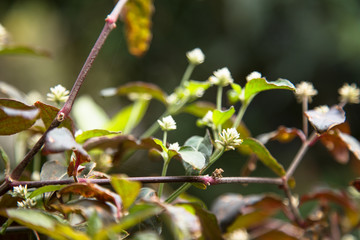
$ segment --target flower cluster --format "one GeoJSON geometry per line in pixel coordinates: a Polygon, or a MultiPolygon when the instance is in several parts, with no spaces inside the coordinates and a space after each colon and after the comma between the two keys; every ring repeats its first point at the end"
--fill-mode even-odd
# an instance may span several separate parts
{"type": "Polygon", "coordinates": [[[231,85],[234,81],[228,68],[225,67],[223,68],[213,72],[213,77],[212,75],[209,79],[209,81],[211,84],[218,85],[224,87],[229,85],[230,83],[231,85]]]}
{"type": "Polygon", "coordinates": [[[341,102],[351,103],[355,103],[356,104],[360,103],[360,89],[358,88],[357,87],[355,83],[354,83],[350,85],[346,83],[339,89],[340,99],[341,102]]]}
{"type": "Polygon", "coordinates": [[[48,93],[47,96],[47,100],[50,101],[54,102],[58,104],[59,104],[66,101],[68,99],[69,95],[69,91],[61,85],[59,84],[54,87],[50,88],[51,93],[48,93]]]}
{"type": "Polygon", "coordinates": [[[233,150],[242,143],[242,141],[244,140],[240,139],[240,135],[235,128],[230,128],[226,129],[223,129],[223,130],[219,135],[220,140],[218,140],[214,141],[218,143],[221,145],[226,149],[224,150],[233,150]]]}
{"type": "Polygon", "coordinates": [[[314,89],[313,84],[308,82],[301,82],[301,83],[296,85],[295,95],[298,101],[299,102],[303,102],[304,98],[305,100],[306,98],[309,103],[312,101],[312,97],[316,95],[318,93],[316,89],[314,89]]]}
{"type": "Polygon", "coordinates": [[[36,205],[36,201],[33,199],[28,197],[27,186],[26,184],[24,188],[22,185],[17,186],[19,187],[14,187],[13,189],[12,196],[14,197],[18,197],[23,199],[25,200],[19,201],[17,202],[17,206],[20,208],[31,208],[35,206],[36,205]]]}
{"type": "Polygon", "coordinates": [[[198,48],[196,48],[186,53],[186,55],[188,59],[189,63],[193,64],[194,65],[198,65],[204,62],[205,58],[205,56],[203,52],[198,48]]]}
{"type": "Polygon", "coordinates": [[[176,128],[176,123],[172,117],[171,115],[168,116],[163,118],[162,121],[158,120],[157,119],[158,123],[163,131],[168,131],[177,129],[176,128]]]}
{"type": "Polygon", "coordinates": [[[213,121],[213,113],[212,111],[208,111],[203,118],[198,120],[198,125],[201,126],[205,126],[212,127],[214,126],[213,121]]]}

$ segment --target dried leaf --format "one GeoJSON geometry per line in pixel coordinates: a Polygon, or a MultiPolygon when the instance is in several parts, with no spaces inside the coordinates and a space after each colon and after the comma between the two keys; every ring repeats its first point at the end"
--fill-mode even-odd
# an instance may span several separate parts
{"type": "Polygon", "coordinates": [[[342,124],[345,120],[345,113],[342,108],[341,109],[338,105],[332,107],[327,111],[322,111],[318,109],[310,110],[305,112],[305,114],[309,121],[315,129],[319,132],[324,132],[337,125],[342,124]]]}

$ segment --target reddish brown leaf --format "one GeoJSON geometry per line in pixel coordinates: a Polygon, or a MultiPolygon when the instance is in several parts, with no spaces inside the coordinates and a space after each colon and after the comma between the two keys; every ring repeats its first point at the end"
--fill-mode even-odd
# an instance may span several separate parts
{"type": "Polygon", "coordinates": [[[100,201],[107,201],[113,203],[117,208],[119,217],[121,214],[122,206],[122,202],[120,197],[116,194],[105,188],[99,186],[99,185],[88,183],[74,183],[61,189],[59,193],[61,195],[69,193],[80,195],[86,198],[95,198],[100,201]]]}
{"type": "Polygon", "coordinates": [[[283,126],[280,126],[278,129],[272,132],[263,134],[258,137],[257,138],[264,144],[265,144],[270,140],[274,141],[275,140],[276,140],[282,143],[286,143],[292,141],[295,137],[299,137],[302,141],[305,141],[306,140],[304,135],[301,130],[294,128],[287,128],[283,126]]]}

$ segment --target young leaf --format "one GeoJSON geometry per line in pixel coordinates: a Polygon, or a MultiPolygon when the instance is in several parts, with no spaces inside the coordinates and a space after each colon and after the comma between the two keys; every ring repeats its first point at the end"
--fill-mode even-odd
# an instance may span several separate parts
{"type": "Polygon", "coordinates": [[[229,109],[224,111],[218,110],[217,109],[213,111],[213,122],[215,126],[221,126],[228,120],[232,117],[235,112],[235,110],[233,106],[232,105],[229,109]]]}
{"type": "Polygon", "coordinates": [[[29,196],[29,198],[33,198],[44,193],[49,192],[53,192],[59,190],[65,186],[66,185],[46,185],[48,186],[44,186],[39,188],[32,192],[29,196]]]}
{"type": "Polygon", "coordinates": [[[262,78],[256,78],[258,79],[253,79],[247,82],[244,88],[244,101],[246,102],[260,92],[268,90],[277,89],[282,89],[295,91],[295,86],[289,81],[285,79],[279,79],[275,81],[268,82],[266,79],[262,78]]]}
{"type": "Polygon", "coordinates": [[[317,109],[306,111],[305,114],[309,121],[315,129],[319,132],[324,132],[337,125],[342,124],[345,120],[345,113],[342,108],[338,106],[334,106],[327,110],[327,109],[323,111],[319,108],[317,109]]]}
{"type": "Polygon", "coordinates": [[[151,19],[153,11],[154,6],[152,0],[133,0],[127,2],[125,6],[125,12],[124,16],[126,37],[130,53],[138,57],[142,56],[148,49],[152,37],[151,30],[151,26],[152,24],[151,19]]]}
{"type": "Polygon", "coordinates": [[[209,132],[207,130],[205,137],[195,136],[192,137],[187,140],[184,144],[184,146],[190,146],[194,148],[196,150],[204,154],[205,155],[207,160],[208,160],[212,153],[213,146],[211,140],[209,132]]]}
{"type": "MultiPolygon", "coordinates": [[[[46,128],[50,128],[49,127],[54,119],[56,118],[57,114],[59,111],[59,109],[50,105],[45,104],[39,101],[36,101],[34,105],[38,108],[40,109],[40,117],[42,120],[46,128]]],[[[66,117],[64,121],[61,123],[59,127],[65,127],[70,130],[71,133],[74,133],[74,125],[72,120],[70,117],[66,117]]]]}
{"type": "Polygon", "coordinates": [[[32,209],[23,209],[19,208],[17,209],[9,209],[0,211],[0,215],[4,216],[13,220],[22,225],[56,239],[64,240],[68,239],[81,240],[91,239],[83,233],[75,230],[68,225],[66,225],[58,220],[56,217],[44,211],[32,209]]]}
{"type": "Polygon", "coordinates": [[[119,134],[119,132],[112,132],[107,130],[99,129],[94,129],[86,131],[85,131],[80,134],[76,136],[75,140],[79,143],[83,143],[89,139],[92,138],[105,136],[115,134],[119,134]]]}
{"type": "Polygon", "coordinates": [[[212,111],[216,108],[214,104],[210,102],[198,101],[197,102],[190,104],[185,107],[184,107],[183,111],[190,114],[200,118],[204,117],[205,115],[208,111],[212,111]]]}
{"type": "MultiPolygon", "coordinates": [[[[105,128],[110,131],[124,131],[130,120],[131,120],[130,117],[136,103],[134,103],[124,108],[115,115],[107,124],[105,128]]],[[[134,127],[142,120],[148,107],[149,102],[147,101],[141,101],[140,104],[140,110],[135,120],[131,125],[134,127]]],[[[132,131],[130,130],[132,129],[127,129],[128,132],[132,131]]]]}
{"type": "Polygon", "coordinates": [[[119,176],[113,175],[111,178],[111,184],[114,189],[120,196],[122,200],[124,210],[125,209],[127,209],[133,204],[139,193],[141,188],[141,183],[137,182],[126,180],[125,176],[119,176]]]}
{"type": "Polygon", "coordinates": [[[39,109],[32,106],[29,106],[17,101],[9,99],[0,99],[0,135],[11,135],[25,130],[31,127],[35,122],[38,117],[39,113],[39,109]]]}
{"type": "Polygon", "coordinates": [[[193,169],[200,170],[205,166],[206,160],[204,155],[203,154],[192,147],[186,146],[182,147],[181,147],[179,151],[181,157],[183,161],[191,165],[193,169]]]}
{"type": "Polygon", "coordinates": [[[278,175],[283,177],[286,173],[282,165],[279,163],[277,161],[270,153],[264,145],[259,141],[253,138],[245,138],[242,143],[241,146],[243,147],[247,147],[252,150],[263,163],[278,175]]]}
{"type": "Polygon", "coordinates": [[[201,97],[204,93],[204,92],[212,85],[208,82],[201,81],[203,82],[197,81],[192,80],[188,82],[187,83],[186,88],[189,92],[190,96],[201,97]]]}
{"type": "Polygon", "coordinates": [[[242,93],[242,89],[241,86],[235,83],[232,83],[231,85],[232,89],[227,92],[227,96],[230,103],[230,104],[234,104],[238,102],[239,100],[240,102],[240,97],[242,93]]]}
{"type": "Polygon", "coordinates": [[[117,88],[115,88],[103,89],[100,93],[103,97],[108,97],[116,95],[126,95],[128,96],[132,94],[136,94],[140,96],[143,95],[143,96],[151,99],[152,98],[156,99],[165,104],[167,103],[166,100],[167,96],[165,92],[159,87],[156,85],[151,83],[139,82],[131,82],[117,88]]]}

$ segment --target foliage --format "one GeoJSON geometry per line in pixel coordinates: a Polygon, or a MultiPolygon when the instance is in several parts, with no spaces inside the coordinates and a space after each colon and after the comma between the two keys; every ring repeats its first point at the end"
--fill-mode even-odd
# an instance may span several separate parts
{"type": "MultiPolygon", "coordinates": [[[[0,191],[0,214],[5,219],[0,233],[5,234],[15,223],[55,239],[157,239],[168,238],[167,233],[174,239],[272,239],[337,238],[346,234],[354,234],[360,225],[359,210],[359,180],[355,179],[349,191],[328,188],[314,191],[298,197],[291,192],[296,180],[293,175],[308,150],[317,142],[322,143],[338,162],[347,163],[351,151],[356,158],[360,158],[360,143],[350,133],[344,110],[346,104],[359,102],[359,90],[354,84],[340,90],[340,103],[331,107],[321,106],[308,111],[308,102],[318,91],[301,91],[288,80],[284,79],[269,81],[258,72],[250,73],[244,86],[235,82],[227,68],[215,71],[213,76],[204,81],[189,80],[195,67],[204,62],[204,56],[199,48],[187,53],[188,66],[179,84],[170,95],[153,83],[134,82],[100,91],[103,97],[124,96],[130,98],[131,104],[118,110],[114,117],[100,116],[104,121],[102,128],[83,131],[79,116],[72,119],[69,115],[83,80],[92,63],[87,61],[70,93],[63,87],[52,88],[51,99],[55,106],[39,101],[31,104],[14,96],[23,96],[20,90],[4,83],[2,90],[9,98],[0,99],[0,135],[24,134],[28,138],[18,138],[28,153],[14,169],[9,169],[12,161],[1,148],[1,158],[6,168],[0,191]],[[254,138],[244,122],[243,117],[250,104],[257,95],[270,90],[293,91],[302,106],[303,128],[281,126],[277,129],[254,138]],[[186,194],[186,190],[193,185],[204,190],[214,184],[241,184],[253,183],[278,185],[285,194],[269,193],[246,195],[229,193],[218,196],[210,211],[201,200],[186,194]],[[161,176],[131,178],[124,175],[114,174],[113,168],[133,159],[134,154],[140,150],[146,150],[151,158],[164,161],[161,176]],[[192,135],[182,144],[168,141],[168,132],[180,130],[172,117],[185,113],[197,117],[196,125],[205,129],[203,136],[192,135]],[[248,157],[243,176],[223,177],[224,170],[217,167],[209,177],[209,168],[222,157],[226,152],[232,150],[248,157]],[[265,144],[275,140],[285,144],[297,139],[301,139],[301,146],[287,169],[269,150],[265,144]],[[149,111],[151,100],[157,100],[166,110],[150,128],[139,134],[141,122],[149,111]],[[166,176],[169,163],[178,160],[184,167],[183,176],[166,176]],[[272,172],[271,177],[251,176],[258,160],[272,172]],[[209,88],[217,88],[215,103],[200,100],[209,88]],[[177,190],[164,189],[164,184],[170,182],[183,182],[177,190]],[[223,104],[223,90],[227,90],[227,97],[231,107],[223,104]],[[153,136],[161,127],[163,134],[162,140],[153,136]],[[26,168],[34,160],[32,175],[26,168]],[[308,122],[315,129],[308,135],[308,122]],[[143,183],[160,183],[146,188],[143,183]],[[39,167],[40,158],[47,160],[39,167]],[[58,108],[63,100],[65,105],[58,108]],[[36,143],[29,141],[36,139],[36,143]]],[[[88,58],[93,60],[110,32],[115,28],[115,24],[125,3],[124,24],[130,53],[136,56],[143,56],[149,47],[151,36],[151,16],[155,8],[151,0],[120,0],[106,20],[105,27],[88,58]]],[[[43,56],[44,52],[30,48],[16,47],[7,40],[0,43],[0,54],[30,54],[43,56]]],[[[93,112],[100,115],[104,114],[102,110],[93,112]]]]}

